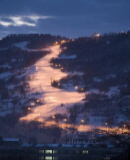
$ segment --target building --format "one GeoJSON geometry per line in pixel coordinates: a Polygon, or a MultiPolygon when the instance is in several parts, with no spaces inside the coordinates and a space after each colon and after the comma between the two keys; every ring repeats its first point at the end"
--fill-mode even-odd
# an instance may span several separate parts
{"type": "Polygon", "coordinates": [[[14,159],[30,160],[28,159],[33,160],[76,160],[80,159],[85,160],[87,156],[89,153],[87,146],[83,145],[76,145],[58,144],[38,144],[34,145],[26,144],[22,144],[24,145],[16,146],[6,146],[6,147],[2,145],[2,147],[0,144],[0,160],[3,159],[10,159],[16,160],[14,159]]]}
{"type": "MultiPolygon", "coordinates": [[[[0,160],[90,160],[88,159],[101,160],[106,158],[112,159],[109,157],[112,157],[116,155],[123,154],[124,152],[122,148],[118,147],[113,147],[113,145],[108,145],[103,146],[99,145],[95,146],[91,145],[88,143],[88,145],[86,144],[43,144],[22,144],[20,140],[21,139],[13,138],[0,138],[0,160]]],[[[126,152],[125,157],[126,160],[128,157],[128,152],[126,152]]]]}

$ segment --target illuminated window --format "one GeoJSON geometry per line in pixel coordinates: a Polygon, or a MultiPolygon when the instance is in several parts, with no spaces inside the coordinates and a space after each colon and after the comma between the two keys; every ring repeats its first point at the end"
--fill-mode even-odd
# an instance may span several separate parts
{"type": "Polygon", "coordinates": [[[52,160],[52,157],[51,156],[47,156],[46,155],[45,160],[52,160]]]}
{"type": "Polygon", "coordinates": [[[48,154],[52,154],[52,150],[45,150],[45,153],[48,154]]]}
{"type": "Polygon", "coordinates": [[[88,154],[88,150],[83,150],[83,154],[88,154]]]}
{"type": "Polygon", "coordinates": [[[39,153],[44,153],[44,150],[39,150],[39,153]]]}
{"type": "Polygon", "coordinates": [[[53,150],[53,154],[57,154],[58,152],[58,150],[53,150]]]}

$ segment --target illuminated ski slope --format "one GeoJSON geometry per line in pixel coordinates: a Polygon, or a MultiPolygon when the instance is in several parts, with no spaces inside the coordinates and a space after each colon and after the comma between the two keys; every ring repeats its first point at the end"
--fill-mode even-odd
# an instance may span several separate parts
{"type": "Polygon", "coordinates": [[[60,71],[62,70],[58,69],[54,69],[51,67],[50,66],[49,60],[53,57],[57,57],[59,55],[60,51],[60,46],[52,46],[51,48],[50,46],[51,52],[51,54],[49,54],[38,61],[34,66],[30,67],[31,68],[35,67],[35,71],[32,72],[30,68],[30,75],[32,78],[33,79],[29,82],[31,90],[31,93],[40,92],[41,94],[36,98],[40,99],[44,99],[44,105],[38,106],[32,109],[33,111],[33,113],[29,114],[25,117],[21,118],[23,120],[32,120],[36,118],[42,119],[46,119],[48,117],[53,115],[57,113],[62,113],[60,114],[67,113],[66,108],[77,102],[81,102],[84,97],[84,93],[79,93],[77,92],[73,89],[67,91],[60,89],[55,88],[51,86],[51,80],[59,80],[63,77],[67,75],[68,74],[60,71]]]}

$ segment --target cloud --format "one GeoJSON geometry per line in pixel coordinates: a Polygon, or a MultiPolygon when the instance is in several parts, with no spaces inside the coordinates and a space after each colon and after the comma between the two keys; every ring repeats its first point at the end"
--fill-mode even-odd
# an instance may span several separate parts
{"type": "Polygon", "coordinates": [[[102,34],[108,32],[118,32],[123,30],[126,31],[130,29],[130,23],[129,19],[130,11],[129,7],[130,5],[130,0],[26,0],[26,6],[25,4],[25,0],[11,0],[11,3],[9,3],[9,0],[0,0],[0,37],[5,37],[8,33],[4,33],[4,31],[9,31],[9,33],[50,33],[50,34],[67,36],[67,37],[90,36],[96,32],[102,34]],[[52,15],[53,17],[47,16],[52,15]]]}
{"type": "Polygon", "coordinates": [[[5,26],[3,27],[7,27],[11,25],[11,23],[9,22],[4,21],[0,20],[0,25],[5,26]]]}
{"type": "Polygon", "coordinates": [[[40,16],[36,15],[33,15],[29,16],[24,16],[36,22],[40,19],[46,19],[53,18],[55,17],[49,16],[40,16]]]}
{"type": "Polygon", "coordinates": [[[0,17],[0,25],[6,27],[13,26],[17,27],[15,26],[21,26],[25,25],[26,26],[35,27],[37,25],[37,21],[41,19],[45,19],[54,18],[51,16],[47,16],[33,15],[30,15],[26,16],[8,16],[10,17],[4,16],[0,17]]]}

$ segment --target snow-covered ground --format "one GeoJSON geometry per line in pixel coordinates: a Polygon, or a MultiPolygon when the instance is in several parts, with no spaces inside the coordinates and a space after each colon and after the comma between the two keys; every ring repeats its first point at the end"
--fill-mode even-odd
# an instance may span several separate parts
{"type": "Polygon", "coordinates": [[[4,50],[9,48],[8,47],[10,47],[14,46],[20,48],[24,50],[30,50],[26,47],[29,42],[25,41],[21,41],[23,42],[16,43],[7,47],[5,48],[0,48],[0,50],[4,50]]]}
{"type": "Polygon", "coordinates": [[[15,43],[14,46],[17,47],[24,49],[22,50],[28,50],[27,47],[26,47],[29,42],[25,41],[19,43],[15,43]]]}
{"type": "Polygon", "coordinates": [[[72,55],[68,56],[64,55],[59,56],[60,59],[75,59],[76,57],[76,55],[72,55]]]}
{"type": "Polygon", "coordinates": [[[33,68],[34,67],[30,67],[30,76],[33,77],[31,81],[29,82],[31,90],[31,93],[35,92],[39,92],[41,93],[38,97],[38,99],[43,99],[44,97],[45,104],[41,106],[39,106],[33,109],[33,113],[21,118],[21,120],[30,120],[36,118],[43,118],[43,119],[53,115],[56,113],[60,113],[62,114],[66,113],[66,108],[72,105],[77,102],[82,102],[82,100],[84,97],[84,93],[79,93],[75,91],[71,92],[71,90],[66,91],[64,90],[55,88],[51,86],[51,80],[55,79],[56,80],[60,80],[62,77],[67,76],[67,73],[63,73],[60,69],[53,69],[50,65],[49,61],[52,57],[57,58],[60,52],[60,46],[52,46],[51,48],[50,46],[51,52],[51,54],[49,54],[41,59],[34,65],[36,69],[32,72],[31,68],[33,68]],[[63,104],[65,105],[60,105],[63,104]]]}
{"type": "Polygon", "coordinates": [[[75,71],[73,72],[68,72],[68,74],[72,75],[70,76],[77,75],[81,76],[85,74],[83,72],[79,72],[75,71]]]}
{"type": "Polygon", "coordinates": [[[4,72],[6,73],[1,73],[0,75],[0,79],[2,79],[8,77],[12,75],[12,73],[8,72],[4,72]]]}
{"type": "Polygon", "coordinates": [[[25,41],[24,41],[17,43],[13,44],[14,46],[22,49],[25,50],[33,52],[34,51],[45,51],[50,49],[43,49],[45,48],[39,49],[31,49],[27,48],[27,44],[31,42],[25,41]]]}
{"type": "Polygon", "coordinates": [[[10,47],[14,46],[22,49],[23,50],[32,51],[30,52],[37,51],[45,51],[49,49],[43,49],[45,48],[39,49],[31,49],[27,48],[27,44],[31,43],[27,41],[22,41],[18,43],[14,43],[14,44],[9,46],[5,48],[0,48],[0,50],[4,50],[9,48],[10,47]]]}
{"type": "Polygon", "coordinates": [[[110,87],[108,94],[109,98],[110,97],[114,95],[119,95],[120,90],[119,89],[118,90],[119,86],[114,86],[116,87],[110,87]]]}

